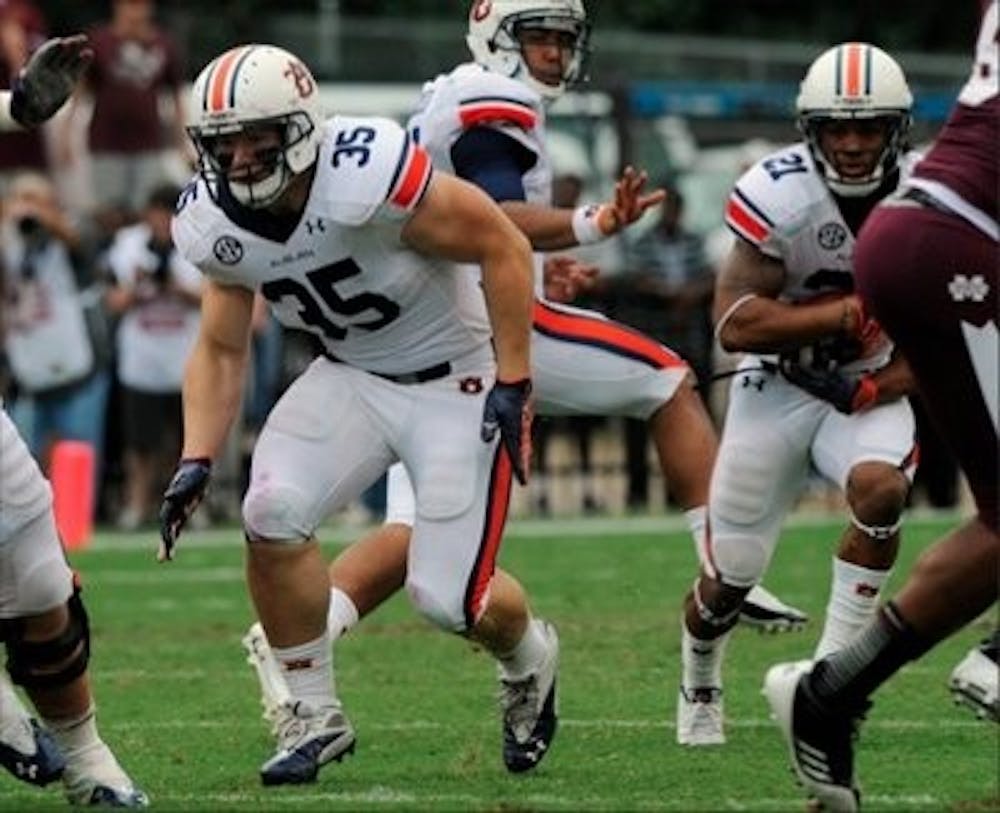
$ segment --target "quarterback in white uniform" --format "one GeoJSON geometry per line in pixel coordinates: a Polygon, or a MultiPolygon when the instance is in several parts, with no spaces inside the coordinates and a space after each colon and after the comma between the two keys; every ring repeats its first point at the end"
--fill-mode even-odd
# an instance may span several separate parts
{"type": "MultiPolygon", "coordinates": [[[[149,800],[130,780],[98,733],[88,667],[91,645],[88,617],[77,581],[66,560],[53,515],[51,488],[5,410],[0,405],[0,640],[6,649],[6,672],[0,674],[0,764],[19,780],[41,787],[61,778],[68,801],[84,806],[145,807],[149,800]],[[41,717],[43,726],[31,717],[11,685],[10,679],[22,687],[41,717]]],[[[0,130],[38,126],[51,117],[67,100],[93,56],[84,35],[49,40],[37,49],[15,81],[13,92],[0,91],[0,130]]]]}
{"type": "Polygon", "coordinates": [[[350,503],[394,462],[402,460],[416,485],[418,507],[409,554],[407,590],[418,611],[446,631],[465,634],[503,660],[521,645],[529,665],[554,659],[554,630],[531,618],[521,587],[508,576],[493,578],[513,474],[525,482],[530,451],[530,387],[531,256],[527,242],[491,200],[472,185],[433,170],[428,155],[399,125],[389,119],[336,117],[323,122],[317,85],[307,67],[293,55],[271,45],[247,45],[231,49],[206,66],[193,85],[190,134],[200,154],[200,175],[182,194],[172,229],[178,250],[205,273],[201,328],[187,368],[183,390],[185,425],[182,459],[161,506],[161,560],[171,559],[177,535],[205,492],[212,466],[241,400],[255,290],[259,290],[284,326],[308,331],[321,353],[286,392],[270,414],[254,449],[249,486],[243,504],[249,590],[290,692],[275,720],[279,749],[260,769],[264,784],[313,782],[319,767],[353,749],[354,734],[333,694],[330,647],[326,626],[329,591],[315,529],[327,516],[350,503]],[[457,263],[480,264],[481,278],[457,263]]]}
{"type": "Polygon", "coordinates": [[[904,151],[912,98],[901,70],[891,57],[869,44],[849,43],[828,50],[813,63],[803,80],[797,104],[804,141],[763,158],[739,179],[726,204],[726,222],[738,238],[715,288],[716,334],[725,349],[746,353],[731,387],[730,402],[711,487],[707,554],[699,580],[687,597],[682,652],[683,671],[678,703],[678,740],[691,746],[723,743],[721,666],[723,649],[746,592],[763,577],[786,514],[800,494],[810,467],[844,491],[852,520],[841,538],[833,566],[833,583],[817,658],[843,646],[873,615],[898,549],[900,517],[915,469],[914,421],[906,395],[912,384],[910,370],[875,323],[866,317],[854,289],[852,258],[856,235],[867,214],[908,175],[916,155],[904,151]]]}

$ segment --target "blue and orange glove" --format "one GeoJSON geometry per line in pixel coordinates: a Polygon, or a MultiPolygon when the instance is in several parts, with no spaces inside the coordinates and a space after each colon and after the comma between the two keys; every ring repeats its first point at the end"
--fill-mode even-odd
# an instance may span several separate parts
{"type": "Polygon", "coordinates": [[[492,442],[499,430],[501,441],[511,462],[514,474],[520,484],[525,485],[529,476],[531,451],[531,429],[533,414],[531,397],[532,386],[529,378],[513,382],[497,381],[486,397],[481,428],[481,439],[485,442],[492,442]]]}
{"type": "Polygon", "coordinates": [[[786,380],[814,396],[830,403],[842,414],[852,414],[869,408],[877,404],[879,393],[878,383],[871,375],[863,375],[855,381],[847,377],[837,369],[825,370],[802,365],[788,358],[781,358],[780,370],[786,380]]]}
{"type": "Polygon", "coordinates": [[[190,458],[181,460],[165,492],[159,514],[159,520],[161,541],[157,557],[160,562],[173,560],[175,544],[184,526],[202,500],[211,478],[211,461],[207,458],[190,458]]]}

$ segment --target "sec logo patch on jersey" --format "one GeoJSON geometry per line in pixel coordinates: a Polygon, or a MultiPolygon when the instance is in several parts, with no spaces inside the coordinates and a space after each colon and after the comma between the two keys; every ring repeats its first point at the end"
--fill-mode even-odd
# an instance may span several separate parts
{"type": "Polygon", "coordinates": [[[219,262],[225,265],[235,265],[240,262],[244,254],[244,248],[242,243],[236,238],[230,235],[223,235],[216,240],[213,246],[213,254],[219,262]]]}
{"type": "Polygon", "coordinates": [[[844,226],[835,222],[828,222],[820,227],[817,233],[817,238],[820,246],[827,250],[834,250],[842,246],[847,238],[847,232],[844,226]]]}

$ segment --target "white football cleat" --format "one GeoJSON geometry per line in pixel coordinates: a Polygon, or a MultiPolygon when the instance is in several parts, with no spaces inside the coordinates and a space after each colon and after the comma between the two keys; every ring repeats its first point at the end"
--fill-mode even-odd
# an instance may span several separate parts
{"type": "Polygon", "coordinates": [[[267,786],[290,784],[304,784],[316,781],[319,769],[331,761],[341,762],[346,754],[353,753],[355,748],[355,734],[352,726],[340,707],[315,708],[301,701],[290,701],[279,710],[276,720],[278,747],[276,753],[261,766],[260,773],[262,783],[267,786]]]}
{"type": "Polygon", "coordinates": [[[987,642],[971,650],[955,668],[950,676],[948,685],[956,704],[963,704],[973,709],[978,717],[1000,723],[1000,670],[996,658],[996,650],[987,642]]]}
{"type": "Polygon", "coordinates": [[[531,623],[539,624],[548,643],[546,656],[537,670],[521,680],[509,680],[500,673],[500,699],[503,728],[503,759],[507,770],[513,773],[521,773],[535,768],[548,752],[558,726],[557,678],[559,654],[559,641],[554,625],[537,619],[531,623]]]}
{"type": "Polygon", "coordinates": [[[65,760],[50,733],[33,719],[23,705],[10,682],[5,671],[0,670],[0,765],[21,781],[38,786],[44,786],[61,777],[65,768],[65,760]]]}
{"type": "Polygon", "coordinates": [[[71,804],[83,806],[143,808],[150,804],[145,793],[134,785],[105,743],[100,743],[69,759],[63,778],[65,795],[71,804]]]}
{"type": "Polygon", "coordinates": [[[291,695],[279,664],[274,656],[261,624],[255,621],[241,640],[247,655],[247,662],[253,667],[261,688],[261,696],[260,701],[263,708],[263,717],[269,724],[272,734],[278,735],[278,722],[291,700],[291,695]]]}
{"type": "Polygon", "coordinates": [[[678,744],[689,746],[711,746],[725,744],[723,691],[718,687],[708,687],[688,689],[681,685],[678,694],[676,724],[676,737],[678,744]]]}
{"type": "Polygon", "coordinates": [[[802,611],[783,602],[761,585],[755,585],[746,596],[739,617],[739,623],[756,628],[762,632],[774,633],[779,632],[796,632],[802,630],[808,621],[808,615],[802,611]]]}

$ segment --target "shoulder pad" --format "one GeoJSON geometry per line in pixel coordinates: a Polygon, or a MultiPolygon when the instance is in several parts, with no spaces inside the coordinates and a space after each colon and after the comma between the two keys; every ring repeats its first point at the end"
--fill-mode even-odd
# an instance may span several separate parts
{"type": "Polygon", "coordinates": [[[728,198],[725,213],[726,223],[738,236],[759,247],[776,229],[780,229],[789,219],[794,219],[802,210],[805,204],[815,196],[817,184],[823,187],[806,145],[797,144],[774,152],[758,161],[739,178],[728,198]]]}
{"type": "Polygon", "coordinates": [[[457,85],[456,99],[459,118],[463,129],[486,124],[502,124],[513,125],[526,130],[532,129],[543,117],[543,104],[540,96],[523,82],[483,69],[477,65],[464,65],[452,73],[452,79],[457,85]]]}
{"type": "Polygon", "coordinates": [[[211,238],[214,227],[221,213],[211,198],[203,180],[197,175],[182,191],[178,199],[176,211],[172,220],[171,229],[173,241],[179,253],[192,264],[201,267],[212,257],[211,246],[211,238]]]}
{"type": "Polygon", "coordinates": [[[419,203],[429,183],[432,171],[430,160],[425,150],[416,143],[398,123],[388,118],[338,116],[328,122],[318,158],[312,206],[332,220],[348,225],[359,225],[369,220],[381,209],[401,215],[411,211],[419,203]]]}

